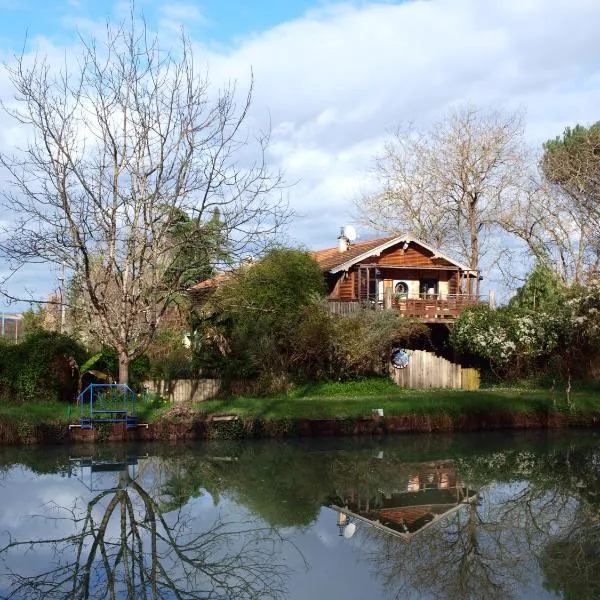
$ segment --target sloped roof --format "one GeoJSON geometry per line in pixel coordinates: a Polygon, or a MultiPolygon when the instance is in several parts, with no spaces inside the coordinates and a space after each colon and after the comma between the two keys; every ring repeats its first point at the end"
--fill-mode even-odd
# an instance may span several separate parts
{"type": "Polygon", "coordinates": [[[189,289],[195,290],[199,290],[206,289],[218,286],[228,280],[232,275],[232,271],[215,274],[215,276],[209,279],[204,280],[194,285],[189,289]]]}
{"type": "Polygon", "coordinates": [[[355,264],[373,255],[379,255],[382,251],[401,243],[412,242],[433,253],[435,258],[441,258],[464,271],[470,271],[469,267],[451,258],[439,250],[420,240],[408,234],[396,235],[351,244],[346,252],[340,252],[337,246],[311,252],[311,256],[315,259],[323,271],[329,271],[333,273],[347,270],[355,264]]]}
{"type": "MultiPolygon", "coordinates": [[[[418,245],[433,253],[435,258],[441,258],[464,271],[471,271],[468,266],[458,262],[426,243],[408,234],[396,236],[390,236],[352,243],[345,252],[340,252],[337,246],[309,252],[312,257],[319,265],[322,271],[337,272],[347,270],[355,264],[373,255],[379,255],[383,251],[400,243],[413,242],[418,245]]],[[[202,281],[192,286],[190,290],[198,290],[209,289],[220,285],[232,277],[234,271],[220,272],[212,278],[202,281]]]]}
{"type": "Polygon", "coordinates": [[[317,262],[323,271],[329,270],[341,264],[360,256],[365,253],[374,249],[386,242],[393,240],[394,236],[381,238],[355,243],[351,244],[345,252],[341,253],[337,247],[329,248],[310,252],[310,254],[317,262]]]}

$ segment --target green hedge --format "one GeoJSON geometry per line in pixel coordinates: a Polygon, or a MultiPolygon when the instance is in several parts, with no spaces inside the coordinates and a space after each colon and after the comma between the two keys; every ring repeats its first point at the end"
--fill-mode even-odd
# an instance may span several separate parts
{"type": "Polygon", "coordinates": [[[11,345],[2,342],[0,350],[0,401],[18,403],[42,401],[70,401],[74,399],[77,390],[78,372],[77,366],[85,360],[86,352],[84,348],[70,337],[53,332],[40,331],[30,334],[22,343],[11,345]]]}

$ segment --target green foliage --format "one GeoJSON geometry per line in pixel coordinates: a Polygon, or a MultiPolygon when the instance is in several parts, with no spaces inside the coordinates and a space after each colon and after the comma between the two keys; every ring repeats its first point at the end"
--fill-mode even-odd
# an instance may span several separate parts
{"type": "Polygon", "coordinates": [[[519,375],[519,370],[529,369],[533,361],[553,355],[564,342],[569,320],[569,312],[567,301],[569,291],[560,281],[551,269],[540,263],[529,275],[525,283],[506,306],[494,310],[486,305],[471,307],[464,311],[454,323],[451,334],[451,343],[458,351],[482,358],[490,363],[493,368],[502,368],[506,371],[513,371],[513,376],[519,375]]]}
{"type": "Polygon", "coordinates": [[[322,298],[325,291],[324,278],[317,264],[307,253],[296,250],[278,249],[271,251],[257,264],[232,275],[229,282],[216,291],[207,308],[197,314],[195,354],[197,362],[212,372],[229,379],[254,378],[260,381],[265,392],[286,388],[291,382],[331,378],[352,378],[381,372],[393,346],[406,343],[414,337],[426,335],[427,328],[390,311],[362,310],[348,317],[331,314],[322,298]]]}
{"type": "Polygon", "coordinates": [[[380,377],[367,377],[359,379],[344,381],[322,381],[306,383],[296,386],[288,392],[288,396],[292,398],[315,397],[344,397],[371,396],[397,394],[400,390],[395,382],[385,375],[380,377]]]}
{"type": "Polygon", "coordinates": [[[552,268],[542,262],[538,262],[535,267],[528,276],[523,286],[519,288],[514,296],[509,302],[509,306],[516,309],[533,311],[550,312],[557,311],[565,300],[568,290],[552,268]]]}
{"type": "Polygon", "coordinates": [[[534,311],[512,306],[502,307],[495,310],[487,306],[477,306],[464,310],[453,326],[450,339],[454,348],[461,352],[483,358],[496,368],[502,367],[508,370],[517,361],[521,361],[521,366],[526,368],[528,364],[524,359],[530,360],[549,356],[558,350],[564,339],[565,315],[550,312],[534,311]]]}
{"type": "Polygon", "coordinates": [[[264,322],[277,325],[281,320],[289,315],[296,316],[301,308],[309,304],[314,296],[325,293],[325,286],[323,276],[318,265],[307,252],[295,249],[280,248],[269,251],[257,264],[238,272],[229,285],[221,286],[221,300],[223,307],[237,316],[245,316],[253,320],[259,318],[264,322]]]}
{"type": "MultiPolygon", "coordinates": [[[[541,166],[549,180],[559,185],[570,186],[578,176],[583,175],[587,180],[587,175],[592,175],[591,170],[586,174],[586,170],[598,163],[589,164],[589,157],[595,157],[596,161],[600,162],[600,121],[588,127],[577,124],[574,128],[567,127],[562,135],[547,141],[544,145],[544,153],[541,166]]],[[[590,179],[589,183],[597,186],[598,182],[594,184],[590,179]]]]}
{"type": "Polygon", "coordinates": [[[169,231],[169,235],[173,247],[170,265],[165,275],[169,286],[185,290],[196,283],[209,278],[214,274],[213,264],[227,259],[225,235],[226,227],[220,217],[219,210],[215,209],[210,219],[205,222],[198,222],[183,211],[170,208],[172,224],[169,231]]]}
{"type": "Polygon", "coordinates": [[[454,324],[451,334],[451,342],[458,351],[484,359],[504,377],[508,376],[518,378],[528,374],[553,382],[561,379],[567,381],[574,377],[584,378],[588,376],[594,362],[599,359],[600,337],[600,282],[593,282],[586,286],[564,286],[545,266],[538,266],[508,305],[494,310],[486,306],[477,306],[464,311],[454,324]]]}
{"type": "Polygon", "coordinates": [[[37,333],[43,330],[45,314],[45,308],[39,308],[35,311],[31,308],[23,312],[22,333],[22,337],[24,338],[37,333]]]}
{"type": "Polygon", "coordinates": [[[80,371],[83,373],[87,372],[102,358],[103,354],[102,352],[97,352],[87,359],[80,367],[80,371]]]}
{"type": "Polygon", "coordinates": [[[324,293],[324,279],[317,264],[306,252],[292,249],[278,248],[267,253],[257,264],[241,269],[231,276],[230,280],[216,291],[207,307],[197,315],[195,325],[195,353],[199,363],[211,364],[227,378],[258,377],[265,381],[266,388],[282,377],[286,378],[298,364],[296,353],[298,335],[313,335],[307,331],[307,318],[316,297],[324,293]]]}
{"type": "Polygon", "coordinates": [[[0,398],[4,401],[21,403],[26,402],[63,400],[70,401],[76,396],[78,374],[76,365],[84,361],[86,352],[77,342],[67,336],[51,332],[40,331],[31,333],[21,344],[4,347],[0,355],[0,398]]]}
{"type": "MultiPolygon", "coordinates": [[[[150,358],[144,354],[131,362],[129,369],[129,387],[134,390],[139,389],[144,381],[148,379],[151,367],[150,362],[150,358]]],[[[118,355],[115,349],[107,347],[102,347],[101,356],[96,360],[94,365],[98,371],[109,375],[112,381],[118,381],[118,355]]]]}
{"type": "Polygon", "coordinates": [[[567,338],[572,350],[572,354],[578,359],[590,359],[593,355],[597,355],[600,348],[600,280],[592,281],[588,286],[576,288],[567,303],[567,307],[569,320],[567,338]]]}
{"type": "Polygon", "coordinates": [[[366,309],[347,316],[332,316],[333,327],[331,340],[332,360],[332,373],[335,377],[345,379],[380,373],[384,371],[393,348],[399,345],[405,345],[414,338],[428,336],[428,330],[425,325],[405,318],[393,311],[370,310],[366,309]]]}
{"type": "Polygon", "coordinates": [[[565,130],[562,136],[546,142],[541,163],[541,168],[545,178],[561,192],[571,206],[571,213],[588,228],[591,228],[591,247],[588,251],[592,253],[591,262],[592,267],[597,255],[597,232],[594,233],[596,226],[600,201],[600,128],[600,121],[589,127],[579,125],[565,130]]]}
{"type": "Polygon", "coordinates": [[[149,376],[154,380],[161,380],[168,381],[179,379],[194,378],[197,374],[197,370],[192,360],[192,354],[191,349],[184,344],[184,333],[179,329],[166,329],[158,332],[146,353],[149,360],[149,376]]]}

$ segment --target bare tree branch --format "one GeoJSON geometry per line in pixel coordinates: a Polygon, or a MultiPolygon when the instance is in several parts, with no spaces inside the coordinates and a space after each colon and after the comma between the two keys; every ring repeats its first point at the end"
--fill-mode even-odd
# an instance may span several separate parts
{"type": "Polygon", "coordinates": [[[98,341],[114,347],[119,352],[120,382],[127,382],[129,363],[146,350],[164,314],[182,289],[182,278],[177,274],[189,267],[180,259],[190,237],[170,235],[182,214],[196,224],[194,231],[197,246],[205,239],[207,249],[214,242],[215,230],[207,225],[218,214],[220,252],[206,252],[211,265],[227,256],[233,261],[249,250],[254,252],[283,226],[289,214],[280,194],[281,175],[268,170],[265,155],[270,136],[262,134],[254,143],[244,130],[252,98],[253,81],[241,102],[234,84],[212,93],[207,78],[196,73],[190,42],[183,36],[176,51],[166,51],[133,14],[128,21],[107,25],[105,39],[82,39],[78,65],[55,70],[46,58],[19,55],[8,71],[16,91],[15,100],[3,108],[32,135],[27,146],[0,155],[0,162],[9,172],[13,185],[1,195],[3,207],[16,217],[0,239],[0,249],[15,271],[37,261],[65,266],[70,270],[89,323],[98,341]],[[254,159],[245,157],[254,148],[254,159]]]}

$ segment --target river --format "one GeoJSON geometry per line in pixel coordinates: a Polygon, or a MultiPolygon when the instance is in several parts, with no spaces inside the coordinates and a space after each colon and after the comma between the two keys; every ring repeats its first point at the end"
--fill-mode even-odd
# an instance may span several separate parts
{"type": "Polygon", "coordinates": [[[201,442],[190,444],[115,445],[0,448],[0,597],[13,599],[112,598],[342,599],[413,598],[485,599],[494,598],[600,598],[600,437],[588,431],[502,432],[491,434],[413,435],[378,438],[344,438],[292,441],[201,442]]]}

